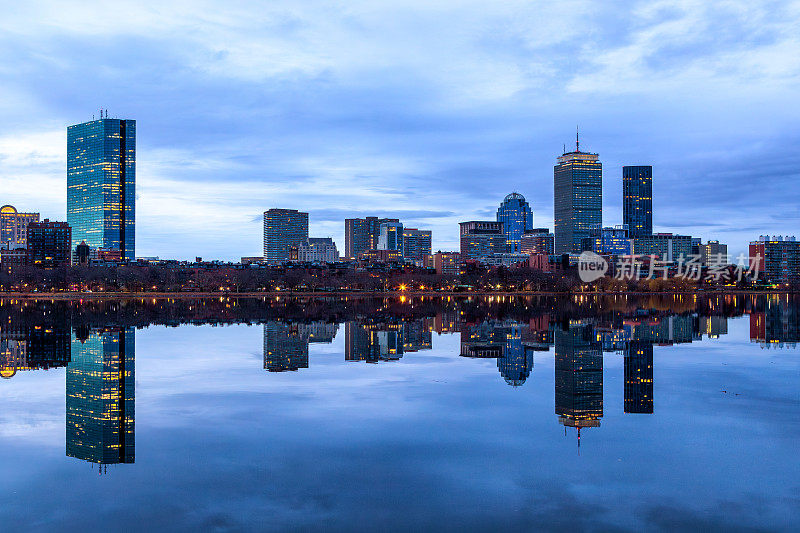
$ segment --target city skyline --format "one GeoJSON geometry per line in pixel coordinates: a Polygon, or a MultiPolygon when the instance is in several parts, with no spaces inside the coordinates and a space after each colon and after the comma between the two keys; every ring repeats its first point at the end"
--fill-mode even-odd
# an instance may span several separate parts
{"type": "Polygon", "coordinates": [[[113,116],[137,119],[137,255],[188,259],[197,255],[230,260],[259,253],[261,213],[271,206],[291,207],[311,214],[313,235],[331,236],[343,250],[343,219],[373,214],[402,219],[406,225],[433,230],[436,250],[458,249],[458,221],[490,219],[504,195],[517,190],[531,203],[539,227],[552,227],[552,161],[580,124],[587,148],[600,153],[604,164],[604,225],[622,224],[621,166],[652,165],[658,182],[654,185],[654,231],[671,231],[730,243],[732,256],[744,251],[756,234],[797,234],[797,111],[793,103],[800,78],[800,55],[794,29],[800,14],[792,2],[760,6],[735,2],[713,8],[699,3],[620,3],[612,10],[586,2],[547,6],[511,3],[500,6],[404,4],[392,7],[274,4],[268,11],[241,3],[225,16],[147,2],[115,5],[112,13],[127,24],[113,29],[86,4],[54,17],[32,6],[19,6],[1,23],[18,44],[3,49],[9,74],[4,77],[0,163],[5,203],[52,220],[67,220],[62,183],[66,156],[66,126],[87,120],[102,106],[113,116]],[[352,54],[355,44],[371,53],[352,54]],[[201,212],[208,224],[196,223],[201,212]]]}

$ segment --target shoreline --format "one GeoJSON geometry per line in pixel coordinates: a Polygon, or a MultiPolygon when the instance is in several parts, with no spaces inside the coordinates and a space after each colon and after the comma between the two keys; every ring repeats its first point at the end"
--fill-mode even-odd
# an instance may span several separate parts
{"type": "Polygon", "coordinates": [[[170,299],[247,298],[251,299],[284,297],[289,298],[306,298],[351,297],[356,298],[407,297],[459,297],[482,296],[521,297],[544,296],[651,296],[688,295],[692,296],[703,295],[788,295],[794,292],[775,290],[717,290],[663,291],[659,292],[637,291],[607,292],[585,291],[566,292],[546,291],[514,292],[496,291],[403,291],[367,292],[341,291],[301,291],[292,292],[284,291],[258,292],[99,292],[86,293],[68,292],[44,293],[0,293],[0,300],[58,300],[69,301],[92,300],[153,299],[159,300],[170,299]]]}

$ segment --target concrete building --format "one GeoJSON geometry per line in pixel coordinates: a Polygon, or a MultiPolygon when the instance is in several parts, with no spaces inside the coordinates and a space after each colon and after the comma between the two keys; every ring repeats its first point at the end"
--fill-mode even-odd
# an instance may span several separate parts
{"type": "Polygon", "coordinates": [[[454,275],[460,274],[461,254],[458,252],[442,252],[440,251],[429,256],[430,259],[429,268],[434,268],[437,274],[454,275]]]}
{"type": "Polygon", "coordinates": [[[289,209],[270,209],[264,213],[264,260],[271,263],[279,263],[292,260],[291,253],[292,247],[297,247],[308,241],[308,213],[301,212],[289,209]]]}
{"type": "Polygon", "coordinates": [[[296,260],[300,262],[318,262],[331,263],[339,261],[339,254],[335,244],[331,238],[309,238],[306,243],[301,243],[297,248],[297,255],[296,260]]]}
{"type": "Polygon", "coordinates": [[[460,251],[462,260],[476,260],[483,256],[489,255],[495,253],[506,253],[506,237],[504,231],[504,226],[502,222],[488,221],[469,221],[460,223],[460,251]]]}

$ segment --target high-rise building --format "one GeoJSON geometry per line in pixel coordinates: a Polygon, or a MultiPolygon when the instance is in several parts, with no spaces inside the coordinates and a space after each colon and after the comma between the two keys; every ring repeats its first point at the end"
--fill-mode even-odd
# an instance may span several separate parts
{"type": "Polygon", "coordinates": [[[727,265],[729,262],[727,245],[719,242],[718,240],[713,240],[699,246],[702,265],[727,265]]]}
{"type": "Polygon", "coordinates": [[[653,413],[653,342],[631,340],[624,354],[624,413],[653,413]]]}
{"type": "Polygon", "coordinates": [[[521,239],[523,234],[527,231],[533,229],[533,213],[529,204],[521,194],[515,193],[507,195],[497,211],[496,218],[498,222],[502,222],[507,243],[508,251],[513,253],[521,251],[521,239]]]}
{"type": "Polygon", "coordinates": [[[45,268],[54,268],[60,266],[71,265],[71,227],[65,222],[52,222],[46,219],[41,222],[33,222],[28,225],[27,244],[27,261],[29,265],[45,268]]]}
{"type": "Polygon", "coordinates": [[[402,223],[396,222],[383,222],[380,227],[380,234],[378,244],[378,249],[383,250],[387,250],[398,251],[403,256],[403,227],[402,223]]]}
{"type": "Polygon", "coordinates": [[[505,253],[506,249],[506,237],[504,231],[504,226],[502,222],[486,221],[469,221],[460,223],[460,248],[461,260],[476,260],[482,257],[497,253],[505,253]]]}
{"type": "Polygon", "coordinates": [[[749,255],[751,263],[751,268],[755,267],[759,273],[759,275],[771,283],[787,283],[800,281],[800,241],[796,240],[794,236],[776,236],[770,237],[765,235],[759,237],[758,241],[749,242],[749,255]]]}
{"type": "Polygon", "coordinates": [[[4,248],[10,250],[27,247],[27,227],[30,222],[39,222],[39,213],[20,213],[12,205],[5,205],[0,210],[0,248],[4,248]]]}
{"type": "Polygon", "coordinates": [[[623,166],[623,224],[628,225],[630,237],[637,237],[651,235],[653,231],[652,214],[652,166],[623,166]]]}
{"type": "Polygon", "coordinates": [[[309,225],[308,213],[301,212],[297,210],[272,208],[264,212],[264,230],[263,234],[264,254],[264,259],[269,262],[279,263],[292,260],[292,247],[296,248],[308,241],[309,225]]]}
{"type": "Polygon", "coordinates": [[[92,248],[118,252],[122,260],[135,260],[135,196],[136,120],[101,119],[71,126],[67,130],[67,221],[72,229],[71,251],[83,240],[92,248]]]}
{"type": "Polygon", "coordinates": [[[431,254],[432,248],[432,232],[429,230],[421,230],[414,228],[403,228],[403,250],[404,258],[419,263],[423,261],[426,256],[431,254]]]}
{"type": "Polygon", "coordinates": [[[135,379],[134,375],[135,355],[135,333],[133,328],[112,328],[89,333],[88,338],[73,337],[71,359],[67,367],[66,384],[66,455],[101,465],[120,463],[135,463],[135,379]]]}
{"type": "Polygon", "coordinates": [[[554,217],[555,253],[581,253],[582,238],[589,237],[589,231],[593,226],[602,225],[602,166],[597,153],[581,152],[576,140],[576,151],[567,152],[558,158],[558,163],[554,168],[554,217]]]}
{"type": "Polygon", "coordinates": [[[348,259],[358,259],[361,254],[366,251],[378,249],[378,244],[380,236],[380,228],[383,223],[393,222],[397,223],[400,219],[389,218],[368,217],[362,218],[345,219],[345,257],[348,259]]]}
{"type": "Polygon", "coordinates": [[[525,232],[521,237],[520,252],[528,255],[537,254],[554,254],[554,235],[550,232],[548,228],[534,228],[525,232]]]}

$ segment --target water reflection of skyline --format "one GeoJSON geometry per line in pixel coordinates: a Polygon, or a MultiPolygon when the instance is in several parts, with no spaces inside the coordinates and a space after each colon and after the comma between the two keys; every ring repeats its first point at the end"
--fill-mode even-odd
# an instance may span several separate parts
{"type": "MultiPolygon", "coordinates": [[[[603,356],[608,353],[623,356],[623,412],[627,414],[654,414],[656,406],[654,395],[654,348],[719,338],[728,334],[728,317],[749,315],[749,340],[766,348],[794,348],[800,340],[800,315],[797,300],[781,297],[733,300],[733,305],[707,301],[695,306],[701,311],[676,313],[642,306],[624,306],[571,319],[560,307],[545,308],[523,305],[500,307],[490,300],[444,300],[419,311],[420,317],[408,312],[414,306],[378,301],[374,312],[364,305],[355,314],[342,313],[324,320],[263,320],[263,369],[270,372],[301,371],[310,367],[309,345],[331,344],[343,330],[343,358],[345,362],[396,363],[414,353],[434,349],[434,335],[459,335],[459,349],[453,354],[468,359],[494,359],[500,379],[516,389],[535,382],[534,362],[552,349],[554,361],[554,406],[558,421],[566,428],[599,427],[604,414],[603,356]]],[[[119,319],[120,307],[83,320],[73,307],[50,304],[12,305],[0,304],[0,377],[11,380],[22,373],[66,367],[65,455],[101,465],[135,462],[135,328],[119,319]]],[[[187,313],[186,306],[170,309],[168,305],[158,304],[158,312],[167,312],[169,318],[135,324],[217,323],[212,318],[215,304],[188,306],[203,311],[200,320],[187,313]]],[[[155,311],[153,306],[132,311],[136,317],[155,311]]],[[[236,305],[219,301],[227,312],[236,305]]]]}

